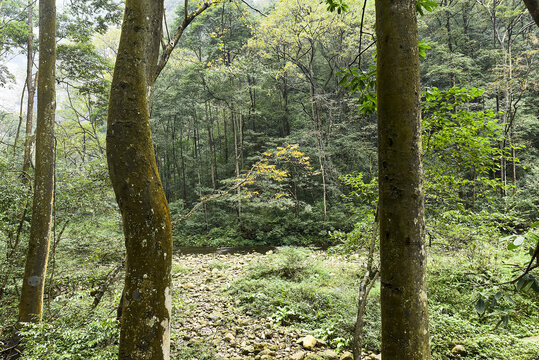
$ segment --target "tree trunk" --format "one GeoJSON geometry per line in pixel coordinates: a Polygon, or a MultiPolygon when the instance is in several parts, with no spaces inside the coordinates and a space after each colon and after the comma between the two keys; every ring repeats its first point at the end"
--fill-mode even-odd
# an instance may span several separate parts
{"type": "Polygon", "coordinates": [[[112,82],[108,116],[107,143],[107,156],[111,181],[122,216],[127,256],[124,294],[122,308],[119,353],[119,359],[149,359],[154,360],[169,359],[170,335],[171,297],[170,293],[172,249],[170,216],[168,205],[157,169],[149,122],[149,97],[157,63],[163,13],[163,1],[127,0],[117,58],[112,82]]]}
{"type": "MultiPolygon", "coordinates": [[[[233,131],[234,141],[234,150],[235,170],[235,174],[236,178],[239,178],[240,173],[239,158],[240,156],[238,148],[239,145],[238,134],[240,131],[237,124],[238,122],[237,118],[231,109],[231,115],[233,131]]],[[[241,190],[239,186],[236,190],[238,197],[236,211],[237,209],[237,215],[238,221],[241,225],[241,198],[240,196],[241,190]]]]}
{"type": "Polygon", "coordinates": [[[40,321],[42,315],[44,286],[45,282],[50,242],[54,188],[55,152],[54,127],[55,117],[55,76],[56,54],[56,13],[55,0],[40,0],[39,5],[40,22],[39,27],[40,38],[39,43],[40,56],[39,61],[38,104],[38,117],[36,133],[36,165],[33,204],[29,244],[21,295],[21,300],[19,310],[19,322],[31,322],[40,321]]]}
{"type": "Polygon", "coordinates": [[[323,145],[323,140],[322,127],[316,95],[317,97],[315,85],[316,79],[314,74],[313,65],[315,55],[314,44],[311,42],[311,52],[308,70],[310,89],[311,115],[314,123],[317,143],[317,152],[319,163],[319,167],[322,181],[323,199],[322,205],[323,215],[323,221],[325,222],[327,218],[327,189],[326,176],[324,164],[323,145]]]}
{"type": "Polygon", "coordinates": [[[28,179],[27,175],[30,168],[31,160],[32,137],[33,125],[33,113],[35,89],[33,83],[33,76],[32,74],[33,66],[33,4],[30,0],[28,7],[28,28],[27,61],[27,71],[26,86],[28,94],[27,109],[27,115],[26,122],[24,155],[23,166],[23,176],[28,179]]]}
{"type": "Polygon", "coordinates": [[[539,0],[523,0],[537,26],[539,27],[539,0]]]}
{"type": "Polygon", "coordinates": [[[430,359],[426,281],[425,232],[424,213],[424,195],[422,178],[420,92],[416,8],[416,0],[376,0],[377,64],[377,78],[379,149],[379,190],[381,253],[381,305],[382,327],[382,359],[387,360],[421,360],[430,359]]]}

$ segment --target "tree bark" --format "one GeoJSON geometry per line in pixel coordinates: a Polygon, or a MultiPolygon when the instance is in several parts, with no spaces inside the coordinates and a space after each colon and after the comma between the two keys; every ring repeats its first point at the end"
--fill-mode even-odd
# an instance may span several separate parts
{"type": "Polygon", "coordinates": [[[122,216],[127,256],[125,284],[122,308],[119,353],[119,359],[149,359],[154,360],[169,359],[171,302],[170,288],[171,280],[172,241],[169,208],[157,169],[149,122],[149,97],[157,63],[163,13],[163,1],[126,0],[125,10],[118,53],[113,77],[109,104],[107,138],[107,156],[111,180],[122,216]]]}
{"type": "Polygon", "coordinates": [[[19,311],[19,322],[33,322],[40,321],[42,316],[44,286],[46,275],[50,242],[54,188],[55,152],[54,128],[56,103],[55,94],[56,38],[56,13],[55,0],[40,0],[39,5],[40,22],[39,27],[40,38],[39,43],[40,56],[39,61],[38,102],[38,117],[36,133],[36,165],[33,204],[29,245],[23,281],[19,311]]]}
{"type": "Polygon", "coordinates": [[[533,19],[539,28],[539,0],[523,0],[533,19]]]}
{"type": "Polygon", "coordinates": [[[28,5],[28,23],[27,58],[27,69],[26,86],[28,94],[27,105],[26,127],[25,134],[24,158],[22,171],[25,179],[28,179],[28,172],[30,168],[31,160],[32,139],[33,123],[33,113],[35,89],[33,82],[33,77],[32,73],[34,56],[33,51],[33,3],[30,1],[28,5]]]}
{"type": "Polygon", "coordinates": [[[378,127],[379,137],[379,191],[381,251],[381,304],[382,326],[382,356],[384,360],[421,360],[430,359],[426,281],[425,232],[424,213],[424,195],[422,178],[420,92],[416,8],[416,0],[376,0],[377,64],[378,127]]]}

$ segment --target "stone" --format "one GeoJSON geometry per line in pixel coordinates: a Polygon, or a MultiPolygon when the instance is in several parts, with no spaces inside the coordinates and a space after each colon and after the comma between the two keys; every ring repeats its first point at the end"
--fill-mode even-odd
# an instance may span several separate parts
{"type": "Polygon", "coordinates": [[[318,353],[323,359],[328,360],[335,360],[339,359],[339,358],[338,354],[334,351],[330,349],[328,349],[318,353]]]}
{"type": "Polygon", "coordinates": [[[223,315],[222,313],[218,312],[212,312],[212,313],[208,315],[208,318],[213,321],[216,321],[222,319],[223,315]]]}
{"type": "Polygon", "coordinates": [[[231,333],[227,333],[224,337],[225,340],[229,342],[233,342],[231,341],[235,340],[235,338],[233,334],[231,333]]]}
{"type": "Polygon", "coordinates": [[[256,352],[260,352],[268,347],[267,346],[267,345],[263,343],[255,343],[253,344],[255,351],[256,352]]]}
{"type": "Polygon", "coordinates": [[[269,355],[274,356],[275,354],[276,353],[268,349],[263,349],[265,350],[260,351],[258,355],[262,356],[265,355],[269,355]]]}
{"type": "Polygon", "coordinates": [[[182,286],[185,289],[193,289],[197,287],[192,283],[187,283],[182,286]]]}
{"type": "Polygon", "coordinates": [[[323,359],[320,355],[313,353],[311,353],[307,355],[304,359],[305,360],[323,360],[323,359]]]}
{"type": "Polygon", "coordinates": [[[304,351],[298,351],[290,356],[290,360],[304,360],[305,356],[306,356],[306,352],[304,351]]]}
{"type": "Polygon", "coordinates": [[[254,346],[250,345],[241,348],[243,354],[246,355],[250,354],[255,352],[254,346]]]}
{"type": "Polygon", "coordinates": [[[316,346],[318,340],[311,335],[307,335],[302,339],[301,343],[304,349],[311,350],[316,346]]]}
{"type": "Polygon", "coordinates": [[[245,318],[239,318],[237,321],[239,325],[244,326],[249,325],[251,321],[249,319],[245,318]]]}
{"type": "Polygon", "coordinates": [[[352,353],[347,351],[348,352],[343,352],[340,357],[340,360],[353,360],[353,355],[352,353]]]}
{"type": "Polygon", "coordinates": [[[267,355],[264,355],[260,356],[260,360],[275,360],[275,357],[271,355],[265,354],[267,355]]]}
{"type": "Polygon", "coordinates": [[[459,344],[458,344],[454,346],[451,351],[452,354],[457,355],[463,356],[466,355],[467,352],[465,347],[463,345],[459,344]]]}

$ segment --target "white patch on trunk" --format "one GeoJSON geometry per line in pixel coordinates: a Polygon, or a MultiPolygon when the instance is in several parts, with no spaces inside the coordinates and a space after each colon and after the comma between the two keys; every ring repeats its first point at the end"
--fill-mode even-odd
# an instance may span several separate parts
{"type": "Polygon", "coordinates": [[[172,309],[171,302],[171,296],[170,287],[166,287],[165,292],[165,306],[168,312],[168,315],[170,319],[171,313],[171,307],[172,309]]]}
{"type": "Polygon", "coordinates": [[[422,290],[420,290],[419,294],[419,298],[421,302],[426,303],[427,301],[427,294],[422,290]]]}
{"type": "Polygon", "coordinates": [[[166,287],[165,292],[165,306],[167,310],[168,314],[168,318],[161,321],[161,325],[164,328],[162,345],[163,359],[168,360],[170,357],[170,324],[169,320],[171,316],[171,296],[170,287],[166,287]]]}

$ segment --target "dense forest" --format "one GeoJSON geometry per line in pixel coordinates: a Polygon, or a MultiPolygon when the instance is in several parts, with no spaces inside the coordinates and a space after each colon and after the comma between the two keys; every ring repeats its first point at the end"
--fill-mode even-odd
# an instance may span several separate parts
{"type": "Polygon", "coordinates": [[[508,359],[535,360],[539,358],[539,8],[536,0],[375,0],[178,1],[108,0],[1,0],[0,5],[0,347],[2,359],[381,359],[508,359]]]}

